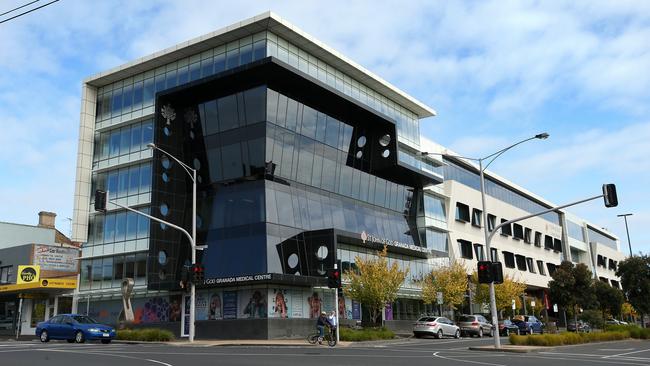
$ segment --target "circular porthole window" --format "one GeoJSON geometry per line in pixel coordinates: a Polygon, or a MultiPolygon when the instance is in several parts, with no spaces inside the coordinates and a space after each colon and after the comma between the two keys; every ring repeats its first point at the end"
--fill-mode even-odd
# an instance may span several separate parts
{"type": "Polygon", "coordinates": [[[162,156],[161,159],[161,164],[164,169],[170,169],[172,165],[172,163],[170,159],[166,156],[162,156]]]}
{"type": "Polygon", "coordinates": [[[384,147],[385,147],[389,145],[391,141],[391,136],[388,134],[384,134],[379,140],[380,145],[384,147]]]}
{"type": "Polygon", "coordinates": [[[163,231],[167,230],[168,226],[166,224],[162,223],[160,223],[160,227],[163,231]]]}
{"type": "Polygon", "coordinates": [[[158,261],[160,265],[166,265],[168,260],[167,253],[165,250],[160,250],[158,254],[158,261]]]}
{"type": "Polygon", "coordinates": [[[161,269],[158,274],[158,276],[161,280],[165,280],[167,275],[165,270],[163,269],[161,269]]]}
{"type": "Polygon", "coordinates": [[[196,226],[197,228],[201,228],[202,226],[202,219],[198,214],[196,217],[196,226]]]}
{"type": "Polygon", "coordinates": [[[162,176],[162,180],[166,183],[167,183],[171,180],[170,179],[169,175],[165,172],[163,172],[161,176],[162,176]]]}
{"type": "Polygon", "coordinates": [[[385,158],[389,157],[390,155],[390,150],[387,149],[382,152],[382,157],[385,158]]]}
{"type": "Polygon", "coordinates": [[[193,139],[195,138],[195,133],[192,131],[190,131],[189,134],[190,138],[193,139]]]}
{"type": "Polygon", "coordinates": [[[327,257],[328,253],[328,249],[325,245],[321,245],[318,249],[316,254],[318,259],[323,260],[327,257]]]}
{"type": "Polygon", "coordinates": [[[166,127],[163,128],[163,133],[167,136],[171,136],[172,133],[170,128],[166,126],[166,127]]]}
{"type": "Polygon", "coordinates": [[[361,159],[363,157],[363,153],[362,151],[358,151],[356,154],[356,158],[359,159],[361,159]]]}
{"type": "Polygon", "coordinates": [[[194,169],[199,170],[200,170],[201,166],[201,163],[199,159],[198,158],[194,158],[193,162],[194,168],[194,169]]]}
{"type": "Polygon", "coordinates": [[[197,175],[197,181],[198,183],[202,183],[202,179],[201,175],[197,175]]]}
{"type": "Polygon", "coordinates": [[[365,136],[360,136],[357,141],[357,145],[360,149],[361,148],[365,146],[367,141],[365,136]]]}
{"type": "Polygon", "coordinates": [[[287,262],[288,266],[292,269],[296,268],[298,264],[298,255],[294,253],[287,258],[287,262]]]}
{"type": "Polygon", "coordinates": [[[162,203],[159,208],[160,209],[160,213],[164,216],[167,216],[169,213],[169,207],[166,203],[162,203]]]}

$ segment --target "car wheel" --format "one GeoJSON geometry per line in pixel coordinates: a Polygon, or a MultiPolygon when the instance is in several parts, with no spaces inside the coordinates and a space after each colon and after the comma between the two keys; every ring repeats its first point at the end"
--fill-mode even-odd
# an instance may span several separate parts
{"type": "Polygon", "coordinates": [[[456,330],[454,337],[454,338],[459,339],[461,335],[460,330],[456,330]]]}
{"type": "Polygon", "coordinates": [[[41,333],[40,337],[40,341],[44,343],[47,342],[49,342],[49,335],[47,331],[45,330],[44,329],[41,333]]]}
{"type": "Polygon", "coordinates": [[[78,343],[83,343],[85,342],[85,338],[83,332],[81,331],[77,331],[75,335],[75,342],[78,343]]]}
{"type": "Polygon", "coordinates": [[[101,342],[103,344],[107,344],[111,343],[111,340],[109,339],[102,339],[101,342]]]}
{"type": "Polygon", "coordinates": [[[414,334],[414,337],[416,338],[420,338],[423,336],[420,334],[414,334]]]}
{"type": "Polygon", "coordinates": [[[480,328],[479,327],[478,338],[482,338],[483,336],[483,332],[482,328],[480,328]]]}
{"type": "Polygon", "coordinates": [[[443,338],[443,332],[441,328],[437,333],[437,334],[436,338],[441,339],[443,338]]]}

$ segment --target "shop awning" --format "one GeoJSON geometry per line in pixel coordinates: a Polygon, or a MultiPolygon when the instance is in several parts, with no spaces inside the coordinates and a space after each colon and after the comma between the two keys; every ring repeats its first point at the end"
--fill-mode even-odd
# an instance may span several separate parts
{"type": "Polygon", "coordinates": [[[75,277],[71,277],[67,278],[46,278],[34,283],[0,285],[0,295],[20,293],[53,293],[64,292],[61,290],[66,290],[75,289],[77,286],[77,281],[75,277]]]}

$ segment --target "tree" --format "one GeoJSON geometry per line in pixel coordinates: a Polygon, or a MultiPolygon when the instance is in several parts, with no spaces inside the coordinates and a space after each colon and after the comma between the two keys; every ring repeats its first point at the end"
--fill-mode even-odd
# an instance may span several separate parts
{"type": "Polygon", "coordinates": [[[640,256],[632,256],[619,263],[616,273],[621,279],[621,284],[629,302],[640,315],[644,324],[644,314],[650,313],[650,258],[647,254],[640,256]]]}
{"type": "Polygon", "coordinates": [[[388,267],[387,252],[387,248],[385,245],[383,250],[377,253],[377,257],[372,257],[365,260],[359,257],[355,257],[356,271],[346,271],[343,276],[350,283],[344,289],[345,295],[359,302],[368,307],[369,312],[372,322],[376,324],[382,309],[386,303],[392,302],[396,299],[398,290],[406,277],[408,270],[401,271],[396,262],[388,267]]]}
{"type": "Polygon", "coordinates": [[[456,306],[463,303],[468,283],[466,271],[463,265],[458,262],[454,262],[450,266],[433,269],[430,273],[425,276],[422,285],[422,300],[426,303],[436,303],[437,299],[437,293],[441,292],[443,296],[443,303],[449,305],[456,310],[456,306]]]}
{"type": "Polygon", "coordinates": [[[570,308],[573,310],[574,320],[577,321],[577,314],[576,307],[580,306],[586,309],[593,308],[597,303],[594,291],[592,273],[585,264],[580,263],[575,266],[569,261],[563,261],[553,274],[552,279],[549,283],[549,292],[552,298],[556,303],[564,308],[570,308]]]}
{"type": "Polygon", "coordinates": [[[619,317],[620,315],[622,306],[624,302],[624,297],[622,291],[611,286],[606,283],[599,281],[597,281],[594,285],[595,294],[598,300],[598,306],[601,311],[603,319],[605,319],[607,313],[613,317],[619,317]]]}
{"type": "MultiPolygon", "coordinates": [[[[495,301],[498,310],[506,310],[511,309],[512,300],[514,299],[518,305],[521,303],[520,299],[526,288],[526,284],[516,281],[511,275],[505,275],[503,284],[494,284],[495,290],[495,301]]],[[[478,284],[478,277],[476,271],[472,274],[472,281],[476,289],[474,299],[476,303],[489,303],[489,284],[478,284]]]]}

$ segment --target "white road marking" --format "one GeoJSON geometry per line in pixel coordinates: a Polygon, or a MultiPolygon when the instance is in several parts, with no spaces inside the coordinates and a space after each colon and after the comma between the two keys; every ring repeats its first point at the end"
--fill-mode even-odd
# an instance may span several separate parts
{"type": "Polygon", "coordinates": [[[141,361],[142,360],[148,361],[154,363],[161,364],[167,366],[174,366],[172,365],[161,361],[150,359],[145,359],[129,356],[120,355],[116,354],[109,354],[98,352],[88,352],[74,351],[58,349],[36,349],[42,351],[59,352],[64,353],[73,353],[91,355],[96,355],[112,357],[117,357],[137,360],[141,361]]]}
{"type": "Polygon", "coordinates": [[[167,366],[174,366],[168,363],[163,362],[156,360],[150,359],[146,359],[146,361],[148,361],[160,364],[167,366]]]}
{"type": "Polygon", "coordinates": [[[623,356],[631,354],[639,353],[644,352],[650,351],[650,349],[642,349],[644,350],[639,350],[635,351],[622,353],[613,355],[605,356],[601,358],[611,358],[623,356]]]}
{"type": "Polygon", "coordinates": [[[599,349],[598,351],[614,352],[619,351],[632,351],[636,349],[634,348],[628,348],[624,349],[599,349]]]}
{"type": "Polygon", "coordinates": [[[490,363],[474,361],[458,359],[456,358],[451,358],[439,355],[439,352],[435,352],[434,351],[433,356],[439,358],[453,361],[469,363],[476,364],[494,366],[506,366],[506,365],[490,363]]]}

